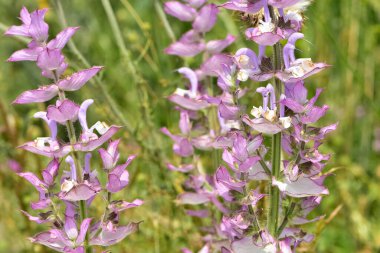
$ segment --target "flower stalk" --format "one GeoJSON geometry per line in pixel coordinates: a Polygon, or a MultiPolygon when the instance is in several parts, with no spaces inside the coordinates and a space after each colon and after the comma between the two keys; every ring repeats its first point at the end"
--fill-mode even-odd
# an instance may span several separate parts
{"type": "MultiPolygon", "coordinates": [[[[280,207],[279,205],[280,199],[279,195],[280,193],[278,187],[271,185],[269,194],[270,202],[269,212],[268,219],[268,230],[272,235],[276,234],[278,225],[279,211],[280,207]]],[[[279,178],[281,167],[281,145],[282,133],[280,132],[273,135],[272,140],[272,177],[279,178]]],[[[273,60],[274,64],[273,67],[274,71],[281,71],[282,67],[282,54],[281,45],[278,41],[273,47],[273,60]]],[[[275,87],[276,101],[280,101],[280,95],[283,94],[283,84],[278,78],[274,78],[275,83],[275,87]]],[[[270,16],[275,26],[277,26],[277,16],[275,15],[273,7],[269,5],[270,16]]],[[[277,111],[277,116],[280,117],[280,110],[277,111]]]]}
{"type": "Polygon", "coordinates": [[[88,98],[80,106],[70,100],[65,93],[79,90],[83,86],[103,68],[98,65],[75,73],[67,77],[63,76],[68,66],[62,53],[63,48],[78,29],[78,27],[67,27],[53,39],[48,41],[48,35],[49,25],[43,20],[47,9],[37,10],[30,13],[24,6],[20,12],[21,26],[13,26],[7,30],[5,34],[11,36],[17,35],[26,37],[30,42],[27,49],[17,51],[7,60],[11,62],[24,61],[36,62],[41,71],[42,76],[50,79],[52,83],[33,90],[25,91],[16,98],[13,104],[24,104],[46,102],[58,97],[54,104],[49,105],[46,111],[37,112],[34,118],[40,118],[46,122],[50,130],[50,137],[39,137],[34,141],[28,142],[20,147],[30,152],[53,159],[42,172],[42,179],[30,172],[17,174],[29,181],[39,193],[39,201],[31,203],[31,208],[39,212],[37,216],[22,211],[31,221],[41,224],[48,223],[50,229],[40,233],[31,238],[32,242],[46,246],[58,252],[71,253],[90,253],[94,248],[102,246],[110,246],[119,242],[138,228],[138,223],[131,222],[128,226],[119,225],[119,216],[121,211],[142,205],[143,201],[137,199],[132,202],[121,200],[110,202],[105,200],[106,207],[103,215],[99,220],[95,217],[88,217],[88,210],[96,197],[104,192],[109,196],[124,189],[129,183],[129,174],[126,169],[135,156],[129,156],[127,161],[123,164],[117,164],[120,157],[118,149],[120,140],[111,140],[120,127],[113,125],[109,126],[105,123],[100,121],[91,126],[87,123],[87,110],[94,100],[88,98]],[[101,162],[93,171],[91,168],[91,156],[96,151],[100,154],[101,162]],[[65,126],[69,141],[58,140],[60,125],[65,126]],[[106,185],[100,185],[97,169],[106,173],[108,179],[106,185]],[[69,171],[59,172],[62,160],[66,162],[69,171]],[[81,128],[81,134],[77,137],[75,127],[79,124],[81,128]],[[107,149],[101,148],[105,143],[109,143],[107,149]],[[105,215],[108,211],[112,211],[112,215],[105,215]]]}
{"type": "MultiPolygon", "coordinates": [[[[220,45],[230,45],[224,41],[204,41],[204,29],[213,25],[217,14],[206,0],[167,1],[164,8],[166,13],[184,22],[192,22],[192,28],[166,49],[166,53],[183,57],[195,57],[201,52],[209,53],[211,57],[203,60],[201,66],[194,66],[194,70],[187,66],[177,70],[190,81],[186,89],[178,88],[169,98],[177,107],[181,115],[179,125],[181,133],[173,135],[166,127],[161,130],[174,141],[173,152],[182,157],[193,156],[197,149],[197,163],[176,165],[168,164],[168,169],[188,175],[183,193],[178,196],[178,202],[184,205],[189,215],[203,218],[205,222],[211,219],[212,225],[208,227],[204,246],[199,252],[243,253],[248,252],[294,252],[301,241],[308,242],[313,237],[301,230],[300,225],[320,219],[308,220],[306,216],[319,205],[323,195],[329,194],[323,183],[326,176],[321,172],[330,156],[319,153],[318,149],[327,133],[336,129],[336,124],[325,127],[313,126],[326,112],[328,107],[314,105],[322,89],[318,89],[314,98],[308,99],[304,79],[328,67],[323,63],[314,63],[308,58],[296,59],[295,54],[296,42],[304,37],[301,31],[303,23],[303,11],[307,3],[295,0],[262,0],[254,1],[230,0],[219,6],[239,13],[242,21],[252,26],[245,31],[246,38],[258,44],[258,54],[249,48],[241,48],[234,54],[210,53],[220,45]],[[211,164],[211,152],[222,150],[222,155],[213,159],[214,172],[206,175],[202,169],[203,164],[211,164]],[[219,126],[203,123],[209,122],[211,113],[216,108],[219,126]],[[273,53],[271,57],[266,56],[266,47],[271,47],[273,53]],[[261,99],[254,100],[252,94],[256,92],[261,99]],[[267,207],[263,203],[262,198],[269,198],[267,207]],[[248,100],[240,100],[246,95],[252,95],[248,100]],[[247,107],[253,108],[248,116],[247,107]],[[272,83],[261,84],[273,79],[272,83]],[[214,89],[216,83],[220,89],[214,89]],[[271,139],[273,145],[267,145],[271,139]],[[223,246],[213,242],[222,242],[223,246]]],[[[182,249],[186,253],[191,253],[190,249],[182,249]]]]}

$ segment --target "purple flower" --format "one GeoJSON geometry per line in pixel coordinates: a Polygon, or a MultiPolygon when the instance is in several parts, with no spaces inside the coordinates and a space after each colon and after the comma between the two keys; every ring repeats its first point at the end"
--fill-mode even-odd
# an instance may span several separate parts
{"type": "Polygon", "coordinates": [[[221,166],[217,170],[215,174],[215,180],[216,190],[218,191],[219,195],[223,197],[226,201],[230,202],[234,200],[234,198],[230,191],[233,191],[243,193],[243,187],[244,187],[246,183],[244,182],[238,182],[233,180],[230,175],[227,169],[226,168],[221,166]]]}
{"type": "Polygon", "coordinates": [[[22,172],[17,174],[22,177],[31,183],[36,189],[39,193],[39,201],[31,204],[32,209],[37,210],[41,209],[45,209],[46,207],[50,206],[51,201],[49,195],[49,190],[54,184],[55,177],[57,176],[59,167],[59,163],[57,159],[53,159],[48,165],[42,172],[43,180],[41,180],[34,174],[30,172],[22,172]]]}
{"type": "Polygon", "coordinates": [[[28,151],[45,156],[54,158],[55,157],[59,158],[64,156],[68,154],[68,153],[72,151],[72,147],[70,146],[62,145],[58,142],[57,137],[57,123],[53,120],[47,119],[47,112],[39,112],[34,115],[35,118],[40,118],[44,120],[47,124],[50,130],[51,136],[49,137],[39,137],[34,141],[28,142],[24,144],[19,147],[28,151]]]}
{"type": "MultiPolygon", "coordinates": [[[[233,170],[240,172],[246,172],[260,160],[260,157],[255,156],[254,152],[257,148],[251,148],[251,143],[247,141],[247,140],[240,132],[235,132],[232,138],[233,143],[231,147],[225,148],[223,153],[222,158],[229,166],[233,170]]],[[[260,139],[257,143],[257,139],[250,140],[255,143],[255,147],[260,145],[260,139]]]]}
{"type": "Polygon", "coordinates": [[[129,174],[127,170],[125,170],[129,165],[135,157],[134,155],[130,156],[129,156],[127,160],[124,164],[116,166],[113,170],[109,172],[108,177],[108,182],[106,187],[108,191],[114,193],[119,191],[126,187],[129,183],[129,174]]]}
{"type": "Polygon", "coordinates": [[[115,126],[110,127],[104,122],[99,122],[101,121],[96,122],[93,126],[89,128],[87,122],[87,110],[90,105],[94,102],[92,99],[86,99],[81,105],[78,114],[78,119],[82,128],[82,132],[79,139],[79,142],[74,145],[74,150],[85,152],[93,151],[94,150],[109,140],[121,127],[115,126]],[[99,133],[97,134],[95,133],[95,129],[99,133]]]}
{"type": "MultiPolygon", "coordinates": [[[[287,107],[295,113],[299,114],[300,116],[300,121],[304,124],[308,124],[313,123],[320,119],[323,115],[324,116],[329,107],[325,105],[325,106],[321,107],[315,106],[314,105],[316,101],[320,95],[322,91],[322,89],[317,89],[316,94],[312,99],[306,103],[305,102],[301,103],[294,99],[288,98],[286,98],[280,102],[287,107]]],[[[302,99],[297,99],[301,102],[305,100],[303,96],[302,99]]]]}
{"type": "MultiPolygon", "coordinates": [[[[77,169],[73,159],[70,155],[66,159],[66,161],[70,166],[71,171],[69,177],[65,177],[61,185],[61,191],[59,196],[62,200],[71,201],[73,202],[83,200],[88,200],[94,197],[101,189],[99,182],[96,180],[91,180],[91,177],[87,178],[83,177],[84,181],[80,182],[77,176],[77,169]]],[[[86,173],[89,174],[89,172],[86,173]]]]}
{"type": "MultiPolygon", "coordinates": [[[[117,243],[138,228],[138,223],[131,223],[127,226],[118,226],[119,218],[119,212],[143,204],[143,200],[137,199],[130,203],[122,200],[111,202],[111,194],[124,188],[129,182],[129,174],[125,169],[134,156],[129,157],[127,163],[117,166],[119,155],[118,149],[119,140],[110,142],[108,148],[99,150],[104,168],[108,175],[108,184],[104,187],[99,181],[96,170],[91,170],[91,153],[81,155],[77,153],[92,151],[109,141],[121,127],[108,125],[99,121],[89,128],[87,121],[87,109],[94,101],[90,99],[84,101],[80,106],[66,98],[65,92],[78,90],[103,68],[97,66],[77,72],[66,78],[62,76],[68,66],[65,61],[61,51],[78,28],[70,27],[63,30],[52,40],[48,41],[48,26],[44,20],[46,9],[35,11],[31,13],[24,7],[20,12],[21,26],[14,26],[7,30],[6,35],[21,35],[31,39],[27,48],[16,52],[7,60],[12,61],[35,61],[45,77],[54,80],[52,84],[22,93],[13,103],[21,104],[39,102],[46,102],[59,95],[54,105],[49,105],[46,112],[38,112],[33,117],[43,119],[47,124],[50,130],[50,137],[39,137],[34,141],[25,143],[21,148],[37,154],[53,158],[49,164],[42,172],[42,179],[29,172],[21,172],[17,169],[19,175],[31,183],[39,193],[39,201],[31,203],[32,210],[46,210],[34,216],[22,210],[29,220],[40,224],[49,223],[52,228],[31,238],[32,242],[44,245],[56,251],[68,253],[85,253],[94,245],[107,246],[117,243]],[[87,211],[96,196],[103,189],[108,190],[107,201],[102,218],[89,227],[93,218],[87,218],[87,211]],[[70,143],[66,143],[57,139],[59,129],[57,123],[65,125],[70,143]],[[71,170],[58,173],[60,165],[58,158],[64,158],[71,170]],[[82,130],[78,139],[74,123],[78,120],[82,130]],[[61,205],[59,201],[66,205],[64,220],[59,209],[61,205]],[[58,174],[62,175],[61,180],[57,179],[58,174]],[[60,191],[56,191],[56,186],[60,186],[60,191]]],[[[195,1],[195,5],[200,3],[195,1]]]]}
{"type": "MultiPolygon", "coordinates": [[[[256,90],[258,92],[263,96],[263,106],[258,107],[253,107],[251,114],[256,118],[252,120],[247,116],[243,116],[243,122],[250,126],[255,130],[262,133],[271,134],[275,134],[284,130],[291,126],[291,118],[285,116],[285,111],[284,106],[281,102],[279,107],[280,113],[279,118],[277,112],[278,108],[276,100],[274,88],[270,83],[265,87],[261,87],[256,90]]],[[[285,96],[281,96],[281,101],[285,100],[285,96]]]]}
{"type": "Polygon", "coordinates": [[[179,105],[186,109],[191,110],[195,110],[193,111],[200,110],[205,108],[210,105],[204,100],[202,98],[198,90],[198,79],[195,72],[189,68],[181,68],[177,71],[184,75],[190,82],[190,90],[180,89],[182,88],[177,88],[175,92],[168,98],[170,101],[179,105]]]}
{"type": "Polygon", "coordinates": [[[48,231],[40,233],[29,239],[34,243],[41,244],[57,251],[64,252],[83,252],[83,244],[92,219],[88,218],[84,219],[80,226],[79,231],[76,223],[75,218],[76,211],[74,205],[66,202],[65,222],[65,226],[61,229],[52,229],[48,231]]]}
{"type": "Polygon", "coordinates": [[[120,155],[118,150],[118,146],[120,142],[120,139],[114,141],[111,141],[109,144],[107,150],[100,148],[99,151],[98,151],[101,157],[103,163],[103,167],[105,170],[109,170],[115,167],[120,155]]]}
{"type": "Polygon", "coordinates": [[[251,28],[247,29],[245,33],[247,38],[253,41],[262,46],[272,46],[280,41],[280,40],[285,38],[285,37],[282,30],[273,23],[272,24],[272,20],[270,16],[269,9],[267,4],[265,4],[264,7],[264,11],[265,21],[260,21],[260,24],[255,28],[251,28]]]}
{"type": "Polygon", "coordinates": [[[37,60],[37,65],[42,71],[42,76],[52,79],[56,79],[56,76],[61,76],[64,72],[66,69],[68,65],[64,62],[64,57],[62,54],[60,49],[52,49],[46,48],[39,53],[37,60]]]}
{"type": "Polygon", "coordinates": [[[293,33],[289,38],[288,42],[285,46],[283,50],[284,57],[285,71],[277,73],[276,76],[280,79],[285,82],[297,82],[302,80],[312,75],[317,73],[326,68],[330,66],[323,63],[314,63],[308,58],[304,58],[296,59],[294,51],[295,51],[295,44],[297,40],[302,38],[305,36],[301,33],[293,33]]]}
{"type": "MultiPolygon", "coordinates": [[[[28,44],[28,48],[17,51],[7,60],[10,61],[36,61],[41,53],[45,50],[61,50],[66,44],[71,37],[76,31],[79,27],[69,27],[64,30],[57,35],[56,38],[47,43],[48,33],[49,26],[45,23],[44,18],[47,9],[37,10],[29,14],[28,10],[24,6],[20,13],[20,18],[23,23],[21,26],[13,26],[6,31],[5,35],[16,35],[28,37],[33,40],[28,44]]],[[[49,73],[42,73],[50,78],[52,78],[49,73]]],[[[44,65],[43,61],[40,61],[40,64],[44,65]]],[[[65,67],[64,64],[61,68],[61,69],[65,67]]]]}
{"type": "Polygon", "coordinates": [[[46,115],[49,120],[53,120],[61,124],[64,124],[68,121],[76,121],[78,116],[79,108],[79,106],[70,100],[66,99],[62,101],[58,100],[57,99],[56,106],[52,105],[48,106],[46,115]]]}

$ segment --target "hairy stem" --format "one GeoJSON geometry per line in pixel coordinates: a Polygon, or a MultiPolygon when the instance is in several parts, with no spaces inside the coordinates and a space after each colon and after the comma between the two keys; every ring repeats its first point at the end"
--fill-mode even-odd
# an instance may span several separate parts
{"type": "MultiPolygon", "coordinates": [[[[268,217],[268,228],[271,235],[276,236],[277,229],[278,225],[279,207],[280,196],[279,195],[279,189],[274,186],[270,186],[270,205],[268,217]]],[[[277,179],[279,178],[281,165],[281,141],[282,137],[281,132],[274,135],[272,141],[272,176],[277,179]]],[[[282,69],[282,52],[281,45],[282,44],[278,43],[273,46],[274,55],[273,59],[274,63],[274,70],[277,71],[282,69]]],[[[275,87],[276,101],[280,101],[280,95],[282,94],[283,84],[279,79],[275,79],[275,87]]],[[[277,26],[277,17],[274,12],[273,7],[270,6],[269,8],[272,20],[277,26]]],[[[279,110],[276,111],[279,113],[279,110]]]]}
{"type": "Polygon", "coordinates": [[[280,226],[276,232],[276,237],[279,237],[283,230],[285,228],[289,221],[290,216],[292,215],[296,206],[296,203],[294,202],[292,202],[283,220],[283,221],[280,226]]]}

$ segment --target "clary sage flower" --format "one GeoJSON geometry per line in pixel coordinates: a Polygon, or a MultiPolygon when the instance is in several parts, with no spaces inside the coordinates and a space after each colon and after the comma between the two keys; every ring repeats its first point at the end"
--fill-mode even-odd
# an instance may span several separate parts
{"type": "MultiPolygon", "coordinates": [[[[336,129],[337,123],[321,128],[315,123],[328,112],[328,106],[316,104],[323,89],[317,89],[315,96],[309,99],[304,80],[329,66],[324,63],[315,63],[309,58],[295,58],[295,52],[298,41],[304,38],[301,29],[303,25],[303,11],[311,1],[301,0],[233,0],[223,3],[219,7],[239,12],[241,17],[256,17],[255,26],[242,31],[248,40],[258,45],[258,53],[249,48],[242,48],[232,55],[219,53],[230,43],[219,42],[221,50],[209,51],[204,35],[215,22],[218,11],[205,1],[170,1],[165,3],[165,12],[184,22],[193,22],[193,29],[167,48],[166,54],[194,57],[203,52],[201,66],[179,68],[178,72],[186,77],[191,83],[184,88],[179,87],[169,99],[180,113],[180,134],[173,134],[165,127],[161,131],[172,139],[174,153],[182,158],[176,164],[168,163],[168,169],[174,173],[185,173],[187,178],[183,185],[183,192],[176,201],[185,206],[188,215],[203,219],[204,245],[198,252],[207,253],[211,252],[234,253],[295,252],[301,242],[308,243],[314,239],[313,235],[304,232],[298,225],[318,221],[321,217],[308,217],[312,210],[318,207],[323,197],[329,193],[323,182],[330,174],[322,172],[331,155],[322,154],[319,150],[327,134],[336,129]],[[255,96],[256,100],[244,99],[248,94],[255,96]],[[272,56],[266,55],[270,47],[274,49],[272,56]],[[265,211],[264,199],[267,199],[269,211],[265,211]],[[196,145],[201,138],[203,145],[196,145]],[[206,11],[210,15],[204,20],[206,11]]],[[[185,247],[182,252],[187,253],[194,252],[185,247]]]]}
{"type": "Polygon", "coordinates": [[[119,164],[120,155],[118,149],[119,139],[111,140],[121,127],[98,121],[94,125],[88,124],[87,110],[95,101],[89,98],[79,105],[66,97],[66,93],[74,92],[80,89],[104,67],[95,66],[64,77],[64,73],[69,67],[61,51],[79,27],[68,27],[61,32],[53,39],[48,41],[49,27],[44,20],[47,9],[37,10],[30,13],[24,6],[20,12],[21,26],[13,26],[6,31],[5,35],[12,36],[23,36],[30,40],[28,47],[12,54],[8,61],[12,62],[21,61],[33,61],[41,71],[41,75],[49,80],[50,84],[41,86],[36,89],[23,92],[14,100],[13,104],[23,104],[47,102],[56,98],[55,102],[47,107],[46,111],[37,112],[34,116],[46,122],[50,131],[50,136],[37,138],[20,146],[20,148],[53,159],[42,172],[42,179],[33,173],[17,171],[19,175],[31,183],[39,193],[39,200],[30,204],[36,216],[25,211],[22,212],[32,221],[49,225],[49,230],[40,233],[31,238],[31,242],[41,244],[59,252],[72,253],[83,253],[92,252],[93,247],[100,246],[106,247],[118,243],[130,234],[138,229],[138,223],[132,222],[126,226],[119,225],[119,213],[124,210],[142,205],[144,201],[137,199],[130,203],[123,200],[114,199],[112,194],[123,190],[129,183],[129,174],[126,169],[135,156],[129,156],[126,163],[119,164]],[[87,211],[96,197],[104,200],[104,214],[99,218],[87,217],[87,211]],[[92,170],[91,162],[92,152],[98,149],[102,162],[92,170]],[[66,126],[70,142],[66,143],[58,138],[58,133],[61,125],[66,126]],[[98,178],[99,171],[107,174],[107,183],[102,185],[98,178]],[[76,136],[75,125],[81,128],[80,136],[76,136]],[[104,149],[100,147],[108,142],[108,148],[104,149]],[[83,156],[79,156],[79,152],[83,152],[83,156]],[[79,160],[84,156],[84,161],[79,160]]]}

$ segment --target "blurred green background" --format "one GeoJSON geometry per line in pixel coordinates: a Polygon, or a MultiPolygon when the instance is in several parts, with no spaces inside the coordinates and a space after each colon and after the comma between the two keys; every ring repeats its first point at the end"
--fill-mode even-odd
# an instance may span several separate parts
{"type": "MultiPolygon", "coordinates": [[[[114,252],[157,253],[180,252],[180,248],[187,246],[197,250],[201,245],[201,235],[197,232],[198,220],[189,218],[174,201],[184,179],[179,173],[169,173],[165,167],[165,161],[176,159],[171,155],[171,142],[158,131],[161,126],[176,129],[177,113],[165,98],[183,81],[174,70],[185,63],[180,58],[163,54],[163,49],[172,42],[160,15],[162,1],[156,0],[66,0],[62,1],[34,0],[0,0],[0,28],[2,33],[10,25],[18,23],[17,16],[22,5],[32,10],[42,6],[50,9],[46,19],[50,26],[50,34],[56,34],[66,25],[82,27],[64,51],[71,66],[69,72],[92,65],[104,65],[105,69],[100,76],[71,98],[78,102],[90,97],[97,99],[91,111],[91,121],[100,120],[124,125],[122,151],[124,160],[130,153],[138,154],[138,158],[130,167],[131,183],[123,197],[129,200],[139,197],[146,201],[145,205],[125,213],[123,220],[144,221],[139,232],[130,236],[118,246],[113,248],[114,252]]],[[[321,87],[325,89],[320,102],[330,105],[331,109],[323,123],[340,122],[339,130],[330,136],[323,149],[334,156],[327,169],[334,169],[334,175],[327,180],[331,195],[325,198],[322,205],[313,215],[326,214],[326,219],[308,228],[318,234],[316,245],[308,246],[307,252],[345,253],[352,252],[379,252],[380,248],[380,95],[376,87],[380,78],[380,0],[317,0],[305,13],[307,19],[304,29],[308,42],[300,43],[300,55],[331,64],[332,68],[306,81],[309,88],[321,87]]],[[[44,228],[28,222],[19,210],[30,210],[28,202],[36,199],[37,195],[30,184],[16,176],[7,166],[10,159],[17,159],[25,170],[40,171],[48,161],[14,148],[19,145],[38,136],[46,136],[46,131],[41,122],[32,118],[34,112],[44,109],[44,105],[12,106],[11,101],[21,92],[46,82],[41,76],[37,68],[31,63],[9,63],[5,62],[12,52],[25,46],[25,42],[1,36],[0,43],[0,243],[0,252],[52,252],[47,249],[29,242],[26,238],[44,228]]],[[[222,11],[217,26],[209,38],[224,38],[227,32],[241,37],[229,50],[233,52],[243,45],[252,46],[241,35],[241,26],[230,12],[222,11]]],[[[168,23],[177,38],[191,26],[182,24],[173,18],[167,17],[168,23]]],[[[196,67],[200,59],[188,59],[187,64],[196,67]]]]}

